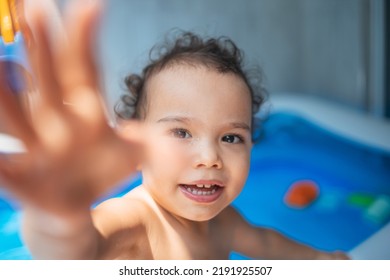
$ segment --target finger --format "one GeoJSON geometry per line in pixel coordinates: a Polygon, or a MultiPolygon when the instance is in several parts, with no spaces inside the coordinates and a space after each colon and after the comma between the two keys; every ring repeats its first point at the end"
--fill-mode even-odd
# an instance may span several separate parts
{"type": "Polygon", "coordinates": [[[60,78],[59,80],[63,91],[63,97],[65,104],[70,105],[68,109],[75,114],[81,117],[81,120],[87,121],[89,125],[95,124],[95,128],[101,127],[97,124],[102,124],[106,122],[105,113],[102,99],[99,93],[98,73],[93,51],[92,45],[94,41],[97,23],[100,13],[100,5],[95,3],[87,2],[73,1],[68,8],[65,19],[65,27],[69,42],[58,54],[57,71],[60,78]]]}
{"type": "Polygon", "coordinates": [[[11,183],[12,181],[10,172],[8,164],[1,154],[0,155],[0,186],[3,187],[7,187],[7,189],[11,189],[12,183],[11,183]]]}
{"type": "Polygon", "coordinates": [[[26,0],[18,0],[14,5],[14,12],[21,31],[23,35],[26,50],[29,51],[30,49],[33,45],[34,39],[33,40],[33,35],[29,26],[28,21],[25,14],[26,4],[25,5],[26,0]]]}
{"type": "Polygon", "coordinates": [[[126,144],[127,150],[131,151],[131,163],[122,163],[128,166],[133,166],[134,168],[133,172],[141,169],[142,164],[144,156],[145,142],[147,138],[147,129],[143,123],[139,121],[133,120],[126,120],[119,125],[116,130],[117,134],[126,144]]]}
{"type": "Polygon", "coordinates": [[[34,46],[29,51],[29,58],[35,77],[39,91],[39,101],[48,106],[58,109],[62,108],[62,99],[59,90],[60,90],[54,70],[53,61],[53,50],[51,45],[47,26],[49,22],[45,20],[45,15],[42,9],[35,8],[31,10],[31,23],[35,39],[34,46]]]}
{"type": "Polygon", "coordinates": [[[81,85],[95,89],[99,87],[97,66],[94,54],[94,50],[93,46],[96,33],[97,25],[100,14],[101,6],[97,2],[93,3],[84,1],[73,1],[68,8],[65,17],[65,28],[68,35],[69,44],[63,51],[62,55],[59,57],[61,64],[67,66],[60,68],[61,72],[62,82],[66,92],[71,93],[81,85]]]}
{"type": "Polygon", "coordinates": [[[146,135],[147,131],[145,127],[142,122],[134,120],[127,120],[119,123],[116,129],[117,134],[119,137],[127,142],[142,144],[147,136],[146,135]]]}
{"type": "Polygon", "coordinates": [[[18,138],[24,142],[28,147],[35,139],[35,134],[26,116],[26,112],[22,110],[21,104],[19,103],[17,98],[10,88],[9,83],[7,79],[7,70],[5,69],[7,64],[1,62],[0,67],[0,125],[4,128],[6,132],[18,138]]]}
{"type": "Polygon", "coordinates": [[[16,7],[16,0],[9,0],[9,4],[11,16],[13,27],[15,33],[19,31],[20,29],[16,7]]]}
{"type": "MultiPolygon", "coordinates": [[[[23,184],[20,184],[21,179],[22,181],[23,176],[20,176],[18,169],[19,169],[17,162],[15,165],[12,161],[12,158],[14,155],[8,155],[0,154],[0,182],[1,186],[6,188],[14,194],[20,197],[22,195],[23,184]]],[[[18,158],[18,155],[14,156],[18,158]]]]}
{"type": "Polygon", "coordinates": [[[40,9],[45,16],[45,21],[48,23],[47,26],[50,31],[50,38],[52,44],[62,44],[64,39],[64,31],[60,13],[55,0],[11,0],[16,1],[15,6],[16,13],[19,25],[24,37],[26,44],[27,42],[28,49],[34,45],[34,35],[32,29],[32,20],[31,15],[34,14],[34,9],[40,9]]]}

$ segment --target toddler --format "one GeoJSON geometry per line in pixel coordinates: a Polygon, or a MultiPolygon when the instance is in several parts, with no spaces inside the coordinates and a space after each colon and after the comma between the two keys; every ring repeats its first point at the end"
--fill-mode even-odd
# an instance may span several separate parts
{"type": "Polygon", "coordinates": [[[192,33],[178,33],[174,40],[162,46],[158,57],[154,58],[140,75],[130,75],[126,80],[129,92],[116,107],[118,126],[114,129],[108,125],[99,95],[98,76],[91,49],[93,29],[99,13],[99,7],[89,4],[74,5],[64,27],[68,40],[55,49],[51,46],[44,18],[39,9],[32,11],[32,29],[35,36],[29,55],[39,94],[30,120],[14,99],[5,82],[1,81],[0,116],[9,132],[23,141],[28,152],[0,159],[0,181],[24,203],[23,233],[25,241],[34,257],[44,259],[227,259],[233,250],[252,258],[271,259],[330,259],[345,258],[345,254],[321,252],[287,238],[274,230],[250,225],[230,204],[240,193],[248,176],[255,115],[264,98],[264,91],[261,85],[255,86],[242,67],[242,53],[231,40],[223,37],[204,39],[192,33]],[[137,170],[142,172],[142,184],[120,198],[108,199],[90,211],[92,202],[110,188],[137,170]]]}

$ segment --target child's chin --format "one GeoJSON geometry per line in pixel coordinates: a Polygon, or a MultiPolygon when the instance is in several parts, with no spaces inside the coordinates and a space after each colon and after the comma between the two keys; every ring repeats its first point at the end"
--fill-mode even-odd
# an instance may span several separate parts
{"type": "Polygon", "coordinates": [[[185,218],[192,221],[197,222],[204,222],[208,221],[212,219],[216,216],[217,216],[220,211],[211,211],[211,210],[206,212],[200,213],[187,214],[185,218]]]}

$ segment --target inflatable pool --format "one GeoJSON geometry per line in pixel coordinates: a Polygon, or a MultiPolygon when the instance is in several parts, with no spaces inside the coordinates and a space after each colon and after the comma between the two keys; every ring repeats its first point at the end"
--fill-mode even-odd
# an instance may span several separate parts
{"type": "Polygon", "coordinates": [[[389,224],[390,218],[390,122],[375,119],[326,101],[294,94],[282,94],[273,96],[269,108],[270,114],[264,123],[262,138],[253,150],[251,170],[246,188],[234,203],[251,222],[275,228],[295,239],[323,250],[332,251],[337,249],[348,252],[352,258],[375,259],[390,259],[390,228],[389,224]],[[293,186],[307,181],[315,183],[319,190],[319,195],[311,204],[301,208],[293,207],[286,202],[286,195],[293,186]],[[370,238],[369,247],[364,243],[370,238]]]}

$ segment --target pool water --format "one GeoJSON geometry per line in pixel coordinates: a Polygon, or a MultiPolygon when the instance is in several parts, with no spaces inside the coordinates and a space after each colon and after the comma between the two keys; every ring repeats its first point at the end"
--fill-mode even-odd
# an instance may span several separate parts
{"type": "MultiPolygon", "coordinates": [[[[292,238],[320,249],[329,251],[338,250],[349,251],[384,226],[390,219],[390,205],[385,204],[390,200],[390,153],[360,144],[333,134],[294,114],[288,113],[272,113],[264,123],[260,141],[253,148],[250,174],[243,191],[233,204],[251,223],[276,229],[292,238]],[[284,196],[293,183],[308,180],[315,182],[319,188],[319,195],[316,200],[305,208],[293,208],[285,203],[284,196]],[[379,208],[374,206],[376,201],[384,201],[379,208]]],[[[18,205],[4,193],[0,192],[0,259],[27,259],[31,258],[19,235],[21,217],[18,205]]],[[[139,178],[120,188],[109,196],[120,196],[140,183],[141,179],[139,178]]],[[[233,252],[231,259],[246,258],[233,252]]]]}
{"type": "Polygon", "coordinates": [[[254,147],[250,175],[247,182],[247,186],[234,203],[252,223],[276,228],[289,236],[319,249],[331,251],[336,250],[349,251],[384,226],[390,219],[390,153],[360,144],[333,134],[319,127],[296,115],[283,113],[278,113],[271,116],[264,125],[264,134],[262,140],[254,147]],[[292,184],[303,180],[312,180],[319,186],[319,198],[307,207],[302,209],[291,208],[285,203],[283,198],[292,184]],[[388,203],[376,213],[377,217],[370,216],[375,202],[384,199],[388,203]],[[367,198],[360,204],[353,201],[355,197],[367,198]]]}

